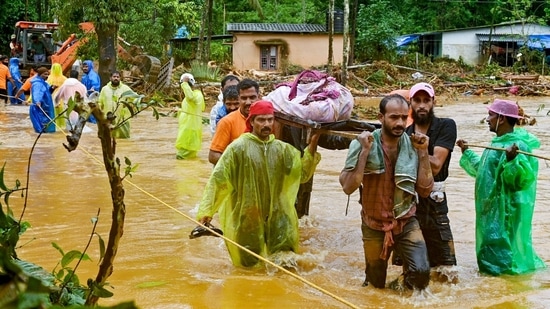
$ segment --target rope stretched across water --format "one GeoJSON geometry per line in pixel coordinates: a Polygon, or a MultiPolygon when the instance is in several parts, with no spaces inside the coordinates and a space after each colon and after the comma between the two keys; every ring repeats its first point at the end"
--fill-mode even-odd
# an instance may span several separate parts
{"type": "MultiPolygon", "coordinates": [[[[359,307],[321,287],[267,259],[232,240],[218,233],[207,226],[201,225],[201,223],[179,210],[165,202],[151,193],[132,182],[125,177],[123,180],[138,190],[170,209],[174,211],[193,223],[204,227],[212,233],[230,243],[267,264],[268,264],[278,269],[294,278],[315,289],[352,308],[359,309],[359,307]]],[[[77,147],[100,166],[103,166],[103,162],[84,148],[81,146],[77,147]]],[[[39,106],[42,111],[50,120],[62,133],[67,134],[65,131],[56,124],[55,119],[62,116],[64,112],[60,114],[52,120],[47,113],[39,106]]]]}
{"type": "MultiPolygon", "coordinates": [[[[470,147],[474,147],[487,149],[501,151],[506,151],[506,148],[501,148],[490,146],[479,145],[475,144],[466,143],[463,145],[470,147]]],[[[550,160],[550,158],[539,155],[529,152],[523,151],[518,149],[517,152],[517,153],[531,156],[541,159],[546,160],[550,160]]]]}

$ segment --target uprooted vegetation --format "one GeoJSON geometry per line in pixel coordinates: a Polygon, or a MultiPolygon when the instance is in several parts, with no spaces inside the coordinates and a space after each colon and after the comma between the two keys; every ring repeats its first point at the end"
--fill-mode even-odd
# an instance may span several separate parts
{"type": "MultiPolygon", "coordinates": [[[[346,85],[355,97],[379,97],[397,89],[408,89],[417,82],[427,82],[433,85],[438,96],[454,99],[463,96],[488,96],[487,102],[494,96],[506,97],[510,95],[523,96],[550,96],[550,77],[538,74],[533,71],[519,73],[518,67],[501,67],[495,63],[482,65],[475,67],[469,66],[462,61],[444,58],[438,58],[432,61],[427,57],[420,57],[418,62],[404,57],[394,64],[383,61],[348,66],[348,76],[346,85]]],[[[219,75],[218,81],[197,79],[204,94],[207,110],[214,105],[219,94],[219,81],[225,74],[232,74],[242,78],[250,78],[258,81],[260,85],[262,94],[267,94],[279,83],[292,81],[304,68],[297,66],[289,66],[288,75],[278,72],[250,70],[236,70],[228,64],[210,65],[219,75]]],[[[165,101],[167,106],[179,106],[183,95],[178,86],[179,76],[184,72],[188,72],[192,69],[181,65],[174,69],[172,76],[172,86],[155,95],[165,101]]],[[[367,115],[371,118],[373,113],[368,107],[357,106],[353,113],[359,117],[367,115]]],[[[341,66],[335,66],[329,74],[340,82],[342,70],[341,66]]],[[[324,71],[326,67],[318,67],[313,69],[324,71]]]]}

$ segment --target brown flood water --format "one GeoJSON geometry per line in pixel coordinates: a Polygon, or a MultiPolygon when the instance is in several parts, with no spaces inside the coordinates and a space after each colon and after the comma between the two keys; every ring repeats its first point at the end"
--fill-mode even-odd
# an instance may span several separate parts
{"type": "MultiPolygon", "coordinates": [[[[338,182],[339,171],[343,167],[346,151],[320,150],[323,158],[316,172],[309,216],[301,221],[301,249],[296,273],[314,285],[310,286],[282,272],[237,269],[232,267],[222,239],[210,237],[189,239],[188,234],[197,225],[186,217],[193,218],[204,187],[212,168],[206,159],[211,135],[206,127],[199,160],[179,161],[175,159],[174,141],[177,133],[177,118],[164,118],[157,121],[147,113],[132,121],[132,139],[118,141],[118,156],[140,164],[138,171],[125,183],[127,215],[125,227],[113,273],[109,280],[115,297],[99,301],[104,306],[132,299],[142,308],[348,308],[345,303],[326,294],[315,287],[319,287],[360,308],[548,308],[550,301],[550,271],[546,270],[529,275],[493,277],[478,274],[475,258],[473,180],[458,167],[459,149],[455,147],[447,187],[451,224],[455,239],[460,282],[456,284],[434,282],[430,284],[431,295],[421,298],[393,291],[362,287],[364,262],[363,258],[357,193],[352,194],[347,217],[345,213],[347,199],[338,182]]],[[[66,250],[83,250],[92,229],[91,219],[101,209],[97,232],[107,241],[111,210],[110,192],[106,175],[101,162],[100,144],[94,132],[84,136],[77,151],[69,153],[63,148],[64,134],[44,135],[38,142],[31,164],[28,205],[24,217],[32,226],[21,238],[18,254],[21,258],[41,265],[48,271],[52,271],[62,256],[50,245],[53,241],[66,250]]],[[[5,180],[11,185],[17,178],[25,183],[27,158],[35,138],[28,115],[28,106],[9,106],[7,113],[0,113],[0,163],[6,162],[5,180]]],[[[486,115],[485,105],[480,103],[492,98],[466,97],[456,100],[448,100],[436,108],[436,115],[455,119],[458,126],[458,136],[472,143],[486,145],[493,136],[485,123],[479,123],[486,115]]],[[[550,233],[550,167],[541,160],[539,175],[537,203],[533,223],[533,242],[541,258],[550,266],[550,244],[547,240],[550,233]]],[[[547,98],[519,98],[527,114],[537,116],[538,124],[527,128],[541,139],[542,147],[536,153],[550,158],[550,123],[546,114],[548,107],[537,115],[536,110],[547,98]]],[[[98,245],[95,239],[88,253],[94,261],[82,263],[77,272],[82,283],[96,274],[99,254],[98,245]]],[[[15,195],[10,202],[17,217],[22,211],[23,199],[15,195]]],[[[401,268],[390,266],[388,281],[398,276],[401,268]]],[[[367,100],[377,105],[379,99],[367,100]]]]}

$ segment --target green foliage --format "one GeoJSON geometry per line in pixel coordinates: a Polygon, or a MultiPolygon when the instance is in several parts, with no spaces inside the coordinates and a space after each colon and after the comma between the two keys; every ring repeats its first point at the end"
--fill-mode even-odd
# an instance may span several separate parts
{"type": "Polygon", "coordinates": [[[499,76],[502,71],[502,68],[495,62],[491,62],[493,63],[487,64],[485,65],[480,68],[480,74],[486,76],[499,76]]]}
{"type": "Polygon", "coordinates": [[[196,81],[219,81],[221,75],[218,67],[212,67],[205,63],[200,62],[195,60],[190,63],[191,67],[190,73],[195,77],[196,81]]]}
{"type": "Polygon", "coordinates": [[[395,57],[396,51],[396,46],[394,38],[398,36],[401,30],[401,25],[404,24],[404,20],[401,16],[393,14],[392,4],[388,1],[383,0],[366,6],[361,4],[358,14],[357,21],[357,28],[358,32],[356,40],[356,61],[372,60],[391,59],[395,57]]]}

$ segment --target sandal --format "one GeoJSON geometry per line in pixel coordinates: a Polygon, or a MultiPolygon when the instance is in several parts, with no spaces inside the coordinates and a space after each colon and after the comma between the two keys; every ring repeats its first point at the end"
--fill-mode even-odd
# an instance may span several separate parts
{"type": "Polygon", "coordinates": [[[209,223],[205,223],[204,226],[200,225],[194,228],[191,232],[189,236],[190,239],[194,239],[203,236],[211,236],[218,237],[223,234],[222,230],[214,226],[209,223]],[[218,234],[213,233],[209,230],[211,230],[218,234]],[[205,228],[205,226],[209,228],[209,229],[205,228]]]}

